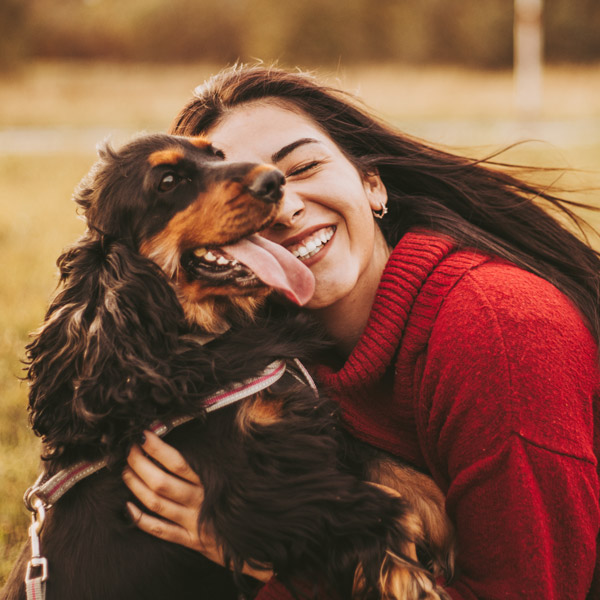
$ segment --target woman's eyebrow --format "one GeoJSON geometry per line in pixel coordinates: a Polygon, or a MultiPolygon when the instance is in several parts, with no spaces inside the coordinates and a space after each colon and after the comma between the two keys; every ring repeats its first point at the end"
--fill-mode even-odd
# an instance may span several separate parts
{"type": "Polygon", "coordinates": [[[280,161],[286,156],[298,147],[302,145],[313,143],[321,143],[317,140],[312,138],[302,138],[285,146],[276,152],[272,155],[271,160],[274,164],[280,161]]]}

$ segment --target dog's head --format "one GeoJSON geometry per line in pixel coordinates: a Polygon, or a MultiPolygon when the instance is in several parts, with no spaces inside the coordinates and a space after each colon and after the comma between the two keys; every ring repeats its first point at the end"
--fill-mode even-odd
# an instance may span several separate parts
{"type": "MultiPolygon", "coordinates": [[[[311,296],[314,280],[309,270],[288,251],[256,235],[274,220],[282,197],[283,175],[271,166],[246,163],[227,163],[206,139],[153,135],[140,137],[116,151],[107,147],[74,194],[89,226],[83,237],[57,259],[62,282],[43,323],[28,347],[31,418],[35,431],[44,437],[47,456],[67,461],[73,456],[119,453],[143,427],[162,415],[201,410],[201,398],[222,381],[235,376],[235,368],[203,347],[198,332],[217,334],[236,324],[246,324],[264,298],[275,289],[299,304],[311,296]]],[[[247,377],[246,358],[238,366],[243,377],[247,377]]],[[[226,339],[241,328],[233,326],[226,339]]]]}
{"type": "Polygon", "coordinates": [[[187,138],[164,135],[140,137],[116,152],[107,148],[101,152],[101,158],[76,192],[75,199],[83,208],[90,228],[129,245],[158,265],[173,284],[188,320],[213,333],[221,331],[229,316],[234,312],[253,313],[259,301],[272,291],[277,290],[293,302],[303,304],[310,298],[314,289],[314,280],[309,270],[283,248],[255,235],[271,224],[279,208],[285,182],[283,174],[272,166],[252,163],[231,163],[203,137],[187,138]]]}

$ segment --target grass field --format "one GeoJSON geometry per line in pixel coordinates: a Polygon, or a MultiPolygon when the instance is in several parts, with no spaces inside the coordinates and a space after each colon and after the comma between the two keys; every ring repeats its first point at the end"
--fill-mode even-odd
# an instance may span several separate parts
{"type": "Polygon", "coordinates": [[[55,261],[61,248],[74,239],[83,229],[83,223],[75,217],[74,205],[69,199],[74,184],[87,169],[93,154],[88,156],[0,156],[0,252],[3,258],[3,283],[0,287],[0,329],[2,338],[0,350],[0,482],[1,487],[0,508],[0,575],[5,576],[8,560],[13,556],[17,542],[26,537],[27,516],[20,500],[24,490],[33,480],[37,470],[39,451],[37,442],[27,428],[26,401],[26,386],[19,381],[22,371],[21,360],[28,334],[41,322],[49,296],[55,284],[55,261]]]}
{"type": "MultiPolygon", "coordinates": [[[[82,148],[80,140],[70,147],[68,140],[80,131],[104,133],[113,131],[123,135],[140,130],[165,130],[170,119],[189,97],[193,88],[214,69],[204,65],[171,67],[143,65],[126,66],[42,63],[0,77],[0,251],[3,265],[3,279],[0,294],[0,585],[21,542],[25,538],[28,517],[21,501],[22,493],[36,476],[39,444],[27,428],[26,389],[19,381],[27,336],[40,322],[55,283],[55,261],[61,249],[82,233],[83,223],[77,219],[71,196],[72,190],[94,160],[94,142],[82,148]],[[38,140],[29,150],[12,151],[11,142],[26,133],[38,140]],[[64,143],[57,152],[44,149],[42,141],[48,132],[56,133],[64,143]]],[[[330,74],[333,82],[358,93],[379,112],[413,134],[431,137],[434,141],[463,146],[478,145],[471,152],[478,155],[530,135],[551,142],[531,144],[510,152],[509,159],[519,162],[577,167],[597,172],[568,175],[568,185],[579,188],[599,186],[597,173],[600,169],[600,68],[558,68],[547,72],[545,102],[534,129],[520,121],[512,108],[512,90],[510,73],[474,73],[451,69],[400,69],[384,66],[375,68],[330,74]]],[[[596,191],[579,196],[592,204],[600,199],[596,191]]],[[[587,216],[599,227],[600,220],[594,212],[587,216]]]]}

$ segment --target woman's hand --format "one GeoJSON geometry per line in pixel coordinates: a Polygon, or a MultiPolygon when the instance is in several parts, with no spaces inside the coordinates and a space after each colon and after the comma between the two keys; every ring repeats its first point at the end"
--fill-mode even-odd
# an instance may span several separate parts
{"type": "Polygon", "coordinates": [[[144,446],[133,446],[127,460],[129,466],[123,473],[124,482],[138,499],[151,511],[161,516],[162,519],[143,513],[133,503],[128,503],[128,510],[139,528],[155,536],[167,541],[179,544],[206,554],[209,558],[214,559],[210,554],[213,548],[200,539],[198,529],[198,519],[200,507],[204,498],[204,491],[199,479],[178,451],[164,442],[152,432],[146,432],[144,446]],[[155,459],[164,469],[155,464],[149,457],[155,459]]]}
{"type": "MultiPolygon", "coordinates": [[[[218,564],[224,565],[222,553],[213,536],[205,527],[198,528],[200,508],[204,499],[204,490],[198,477],[178,451],[149,430],[145,434],[146,439],[142,446],[133,446],[127,460],[129,466],[123,471],[123,480],[135,496],[151,511],[159,516],[153,516],[145,513],[132,503],[127,503],[128,510],[133,520],[140,529],[163,540],[179,544],[197,551],[218,564]],[[163,468],[154,463],[149,457],[158,462],[163,468]]],[[[255,570],[245,565],[243,572],[261,581],[267,581],[273,575],[270,570],[255,570]]]]}

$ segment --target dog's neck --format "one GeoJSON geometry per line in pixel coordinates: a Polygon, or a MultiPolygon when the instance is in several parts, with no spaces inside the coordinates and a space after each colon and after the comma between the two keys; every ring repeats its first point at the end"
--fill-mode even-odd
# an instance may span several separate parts
{"type": "Polygon", "coordinates": [[[195,301],[181,294],[180,290],[175,288],[187,321],[191,327],[196,328],[206,335],[220,336],[233,328],[244,327],[253,322],[264,303],[266,292],[263,297],[243,296],[217,296],[204,298],[199,301],[195,301]]]}

